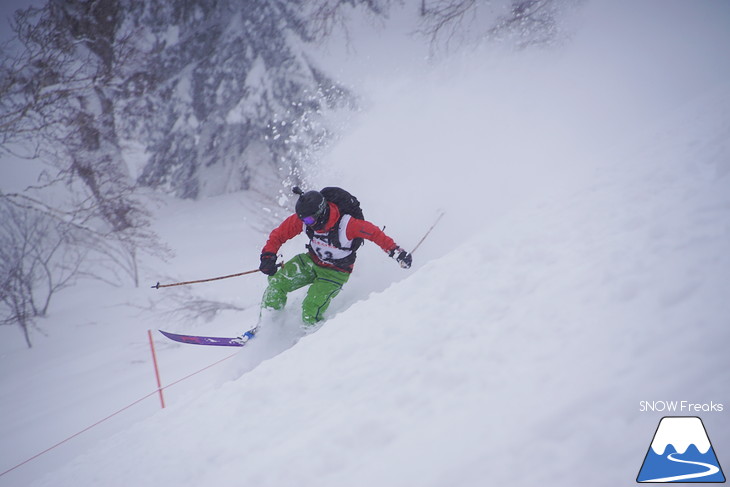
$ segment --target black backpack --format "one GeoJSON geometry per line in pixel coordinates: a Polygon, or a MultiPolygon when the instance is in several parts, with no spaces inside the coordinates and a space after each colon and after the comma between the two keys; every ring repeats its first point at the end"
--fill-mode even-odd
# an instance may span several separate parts
{"type": "Polygon", "coordinates": [[[338,206],[341,214],[348,214],[357,219],[364,220],[364,215],[357,198],[344,189],[337,187],[325,187],[320,192],[327,201],[333,203],[338,206]]]}

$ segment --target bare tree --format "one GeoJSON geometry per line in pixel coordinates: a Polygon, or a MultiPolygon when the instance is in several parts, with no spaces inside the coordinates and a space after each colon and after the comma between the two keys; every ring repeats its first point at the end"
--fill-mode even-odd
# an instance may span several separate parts
{"type": "Polygon", "coordinates": [[[355,8],[360,7],[363,12],[370,14],[375,18],[382,18],[386,17],[394,0],[311,0],[303,5],[304,10],[303,17],[307,20],[309,40],[323,39],[331,34],[336,28],[342,28],[347,35],[347,26],[349,22],[349,16],[355,8]]]}
{"type": "Polygon", "coordinates": [[[117,4],[114,0],[102,0],[93,2],[49,2],[42,8],[31,8],[17,12],[13,27],[24,50],[18,55],[4,60],[1,92],[3,100],[0,113],[6,146],[11,142],[17,144],[23,142],[26,155],[38,156],[56,168],[70,182],[80,181],[94,203],[95,212],[115,231],[132,227],[128,177],[116,136],[113,102],[117,4]]]}
{"type": "Polygon", "coordinates": [[[53,0],[40,7],[17,11],[12,25],[17,37],[12,52],[7,46],[0,61],[0,148],[27,158],[39,158],[53,169],[41,186],[58,194],[58,186],[65,186],[67,196],[61,204],[47,205],[42,196],[30,197],[26,194],[2,195],[17,205],[33,208],[50,216],[59,217],[61,222],[85,229],[86,240],[93,248],[109,257],[114,266],[124,271],[137,286],[139,280],[138,255],[141,249],[160,255],[165,250],[150,228],[150,219],[123,158],[117,132],[115,100],[128,73],[126,62],[136,54],[129,39],[133,32],[122,29],[121,6],[118,0],[73,1],[53,0]]]}
{"type": "Polygon", "coordinates": [[[421,22],[420,32],[430,40],[433,53],[441,49],[449,50],[453,44],[458,45],[486,40],[495,41],[509,41],[519,49],[535,45],[549,45],[561,39],[561,32],[559,19],[562,11],[582,0],[421,0],[420,10],[421,22]]]}
{"type": "Polygon", "coordinates": [[[460,42],[465,38],[465,32],[469,31],[471,27],[470,23],[475,21],[480,3],[479,0],[439,0],[433,1],[421,0],[420,13],[422,24],[420,32],[429,38],[433,51],[442,44],[447,50],[456,37],[460,42]]]}
{"type": "Polygon", "coordinates": [[[74,228],[40,211],[16,206],[0,198],[0,310],[0,324],[8,325],[17,324],[21,329],[28,347],[32,346],[30,330],[35,318],[45,316],[47,312],[53,296],[59,291],[71,285],[80,274],[85,250],[72,243],[78,236],[74,228]]]}

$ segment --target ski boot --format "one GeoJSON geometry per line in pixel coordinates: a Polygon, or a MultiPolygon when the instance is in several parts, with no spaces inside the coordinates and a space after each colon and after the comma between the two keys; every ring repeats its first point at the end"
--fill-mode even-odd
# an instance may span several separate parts
{"type": "Polygon", "coordinates": [[[239,344],[243,345],[251,339],[255,337],[256,332],[258,331],[258,327],[255,328],[245,332],[239,337],[237,337],[233,340],[232,341],[239,344]]]}

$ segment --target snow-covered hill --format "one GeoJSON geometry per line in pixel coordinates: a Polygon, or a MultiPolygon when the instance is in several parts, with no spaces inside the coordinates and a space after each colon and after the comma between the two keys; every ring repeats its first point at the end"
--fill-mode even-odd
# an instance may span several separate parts
{"type": "MultiPolygon", "coordinates": [[[[639,400],[684,397],[696,402],[726,400],[730,371],[725,351],[730,335],[725,321],[730,311],[727,292],[730,197],[725,180],[705,157],[667,162],[672,153],[662,151],[648,160],[639,152],[599,176],[584,189],[534,208],[507,214],[446,255],[424,265],[406,279],[338,314],[315,334],[251,372],[184,405],[176,406],[128,429],[49,477],[40,485],[333,485],[483,485],[485,481],[509,485],[567,484],[616,485],[634,478],[658,418],[638,413],[639,400]]],[[[709,428],[716,432],[717,452],[730,450],[727,414],[705,416],[709,428]]],[[[688,147],[692,141],[672,138],[676,145],[688,147]]],[[[265,330],[256,346],[269,346],[265,330]]]]}
{"type": "MultiPolygon", "coordinates": [[[[726,84],[730,61],[725,57],[727,11],[663,1],[663,11],[614,2],[588,8],[584,28],[569,47],[557,53],[509,56],[482,51],[411,80],[402,72],[381,76],[373,107],[321,166],[316,182],[345,185],[362,200],[368,218],[385,228],[403,247],[413,247],[441,209],[447,216],[416,253],[414,269],[404,272],[372,245],[364,247],[356,271],[322,329],[295,342],[296,297],[281,322],[272,323],[236,356],[169,392],[169,408],[158,412],[154,397],[120,419],[0,479],[0,485],[215,486],[610,485],[633,483],[662,412],[640,412],[640,401],[675,400],[726,405],[724,412],[700,412],[721,464],[730,464],[730,364],[728,359],[730,296],[730,96],[726,84]]],[[[143,331],[158,324],[153,311],[120,304],[146,302],[151,290],[121,290],[122,297],[88,287],[59,306],[65,338],[54,332],[32,352],[10,349],[2,356],[2,456],[8,467],[154,388],[143,331]],[[74,347],[82,333],[88,337],[84,348],[74,347]],[[93,313],[78,319],[80,306],[93,313]]],[[[174,203],[159,212],[160,233],[175,243],[178,258],[157,272],[193,277],[229,273],[231,264],[253,267],[264,236],[259,214],[242,194],[193,202],[174,203]]],[[[263,279],[245,279],[196,288],[195,295],[232,301],[242,309],[223,312],[207,323],[178,319],[165,323],[174,330],[230,334],[253,322],[263,279]]],[[[166,383],[224,357],[229,352],[158,342],[166,383]]],[[[289,257],[303,248],[299,239],[284,250],[289,257]]]]}

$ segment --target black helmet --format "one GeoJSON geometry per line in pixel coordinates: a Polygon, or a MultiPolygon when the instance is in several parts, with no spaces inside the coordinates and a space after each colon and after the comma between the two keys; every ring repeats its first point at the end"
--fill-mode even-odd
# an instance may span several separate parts
{"type": "Polygon", "coordinates": [[[329,216],[329,207],[325,199],[322,194],[316,191],[308,191],[301,194],[297,202],[295,207],[297,215],[306,225],[316,229],[323,227],[326,223],[329,216]]]}

